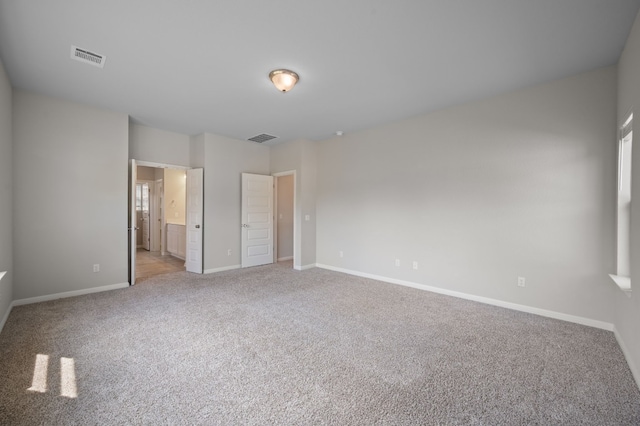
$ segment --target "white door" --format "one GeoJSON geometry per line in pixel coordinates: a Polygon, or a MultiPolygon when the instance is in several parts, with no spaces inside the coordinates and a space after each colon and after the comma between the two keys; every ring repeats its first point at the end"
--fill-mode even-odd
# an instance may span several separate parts
{"type": "Polygon", "coordinates": [[[130,285],[135,285],[135,279],[136,247],[137,249],[136,240],[136,233],[137,229],[136,225],[137,221],[136,195],[137,173],[136,160],[131,160],[129,167],[129,188],[130,192],[129,201],[129,218],[128,223],[129,245],[129,281],[130,285]]]}
{"type": "Polygon", "coordinates": [[[186,271],[202,274],[203,270],[203,172],[202,168],[187,170],[187,186],[186,233],[186,271]]]}
{"type": "Polygon", "coordinates": [[[268,176],[242,173],[242,208],[241,214],[242,244],[242,267],[247,267],[273,263],[273,246],[274,242],[273,233],[273,176],[268,176]]]}

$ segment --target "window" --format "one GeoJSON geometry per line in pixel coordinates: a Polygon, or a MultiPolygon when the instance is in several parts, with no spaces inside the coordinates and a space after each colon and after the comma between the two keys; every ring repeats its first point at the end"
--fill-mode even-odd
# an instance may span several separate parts
{"type": "Polygon", "coordinates": [[[618,152],[618,177],[617,200],[617,250],[616,254],[617,262],[617,268],[616,275],[612,275],[613,280],[619,285],[622,290],[631,291],[630,268],[631,264],[630,255],[631,213],[631,198],[632,146],[633,132],[632,128],[633,114],[630,114],[620,129],[620,134],[618,152]]]}

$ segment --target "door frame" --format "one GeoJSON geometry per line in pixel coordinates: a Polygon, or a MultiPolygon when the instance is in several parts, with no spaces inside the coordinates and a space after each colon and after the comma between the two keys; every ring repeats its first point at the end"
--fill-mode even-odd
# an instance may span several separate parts
{"type": "Polygon", "coordinates": [[[128,176],[128,214],[128,237],[127,241],[128,245],[128,272],[129,284],[130,286],[135,284],[136,276],[136,252],[137,248],[136,235],[137,228],[136,226],[137,220],[136,197],[137,175],[137,163],[135,159],[129,159],[128,176]]]}
{"type": "MultiPolygon", "coordinates": [[[[133,159],[129,159],[130,166],[128,173],[130,192],[133,187],[133,194],[129,194],[128,213],[129,221],[129,235],[133,234],[133,238],[128,238],[128,266],[130,285],[135,285],[135,252],[136,248],[132,248],[132,244],[135,244],[135,229],[135,225],[131,225],[131,220],[135,224],[135,184],[137,181],[137,166],[144,166],[156,168],[184,170],[192,169],[192,167],[138,160],[133,159]]],[[[164,243],[163,248],[164,251],[166,244],[166,232],[161,235],[164,243]]],[[[163,218],[162,223],[163,228],[165,223],[164,208],[162,214],[163,218]]],[[[204,255],[204,237],[202,243],[202,252],[204,255]]],[[[204,226],[204,216],[202,225],[204,226]]]]}
{"type": "Polygon", "coordinates": [[[277,200],[278,188],[278,177],[293,175],[293,265],[294,269],[301,270],[301,249],[300,226],[300,206],[298,205],[297,188],[297,174],[295,170],[285,171],[271,174],[275,178],[274,197],[274,263],[277,263],[277,228],[278,208],[279,208],[277,200]]]}

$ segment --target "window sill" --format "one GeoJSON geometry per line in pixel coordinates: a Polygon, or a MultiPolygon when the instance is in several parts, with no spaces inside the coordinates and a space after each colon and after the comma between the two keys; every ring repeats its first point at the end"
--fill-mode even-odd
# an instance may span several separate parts
{"type": "Polygon", "coordinates": [[[622,291],[630,297],[631,295],[631,278],[629,277],[622,276],[610,274],[609,275],[611,278],[622,291]]]}

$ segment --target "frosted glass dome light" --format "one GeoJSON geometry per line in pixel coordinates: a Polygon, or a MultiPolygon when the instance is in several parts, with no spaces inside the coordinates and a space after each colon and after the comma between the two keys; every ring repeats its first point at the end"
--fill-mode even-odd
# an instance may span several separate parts
{"type": "Polygon", "coordinates": [[[284,69],[277,69],[269,73],[269,78],[273,83],[278,90],[282,92],[287,92],[293,88],[299,79],[298,74],[292,71],[284,69]]]}

